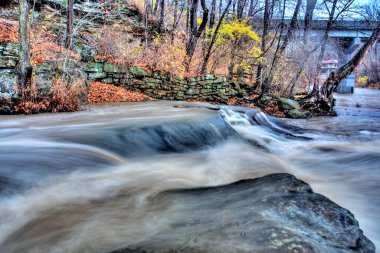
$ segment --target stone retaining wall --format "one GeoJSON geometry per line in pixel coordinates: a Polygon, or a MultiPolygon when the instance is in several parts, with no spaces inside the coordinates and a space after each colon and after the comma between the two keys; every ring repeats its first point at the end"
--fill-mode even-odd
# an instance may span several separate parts
{"type": "Polygon", "coordinates": [[[185,100],[189,99],[209,101],[219,101],[224,102],[230,98],[244,93],[236,83],[229,83],[225,77],[216,77],[212,74],[208,74],[198,77],[185,79],[178,76],[173,76],[168,73],[158,72],[148,73],[145,69],[137,67],[131,67],[103,62],[87,63],[83,70],[88,74],[88,79],[92,81],[97,81],[127,88],[139,91],[145,94],[158,99],[173,100],[185,100]]]}
{"type": "MultiPolygon", "coordinates": [[[[138,67],[132,67],[104,62],[94,62],[84,64],[83,70],[88,74],[88,80],[101,82],[139,91],[147,95],[158,99],[173,100],[196,100],[226,102],[230,97],[246,95],[237,82],[230,82],[224,77],[216,77],[212,74],[207,74],[203,76],[191,78],[183,78],[179,76],[173,76],[168,73],[160,72],[154,72],[148,73],[145,69],[138,67]]],[[[17,97],[16,84],[17,78],[18,50],[18,44],[0,42],[0,97],[17,97]]],[[[36,65],[33,70],[37,85],[42,96],[48,93],[52,86],[53,80],[57,74],[57,63],[51,61],[36,65]]],[[[78,70],[79,66],[72,66],[78,70]]]]}
{"type": "Polygon", "coordinates": [[[6,96],[7,97],[16,95],[16,89],[15,91],[16,84],[16,80],[17,76],[16,67],[18,63],[18,52],[19,54],[18,44],[10,43],[0,42],[0,97],[6,96]]]}
{"type": "MultiPolygon", "coordinates": [[[[0,98],[5,98],[5,99],[17,97],[17,76],[18,74],[17,67],[19,59],[19,45],[15,43],[10,43],[0,42],[0,98]]],[[[59,77],[62,67],[63,63],[59,60],[50,60],[42,63],[38,63],[33,69],[33,75],[35,78],[35,83],[38,88],[38,94],[41,98],[45,96],[50,92],[53,85],[53,80],[59,77]]],[[[78,70],[80,67],[74,64],[71,64],[73,70],[78,70]]]]}

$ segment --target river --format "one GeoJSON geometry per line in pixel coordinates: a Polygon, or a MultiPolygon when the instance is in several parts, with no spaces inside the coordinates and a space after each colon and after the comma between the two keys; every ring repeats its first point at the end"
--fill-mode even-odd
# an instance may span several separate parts
{"type": "Polygon", "coordinates": [[[221,111],[202,108],[206,105],[163,101],[153,102],[92,106],[85,111],[74,113],[46,114],[27,116],[0,116],[0,246],[1,252],[96,252],[103,253],[118,249],[160,231],[171,217],[177,216],[181,209],[156,206],[157,213],[153,213],[148,198],[167,190],[221,185],[278,172],[290,173],[310,184],[314,191],[323,194],[335,202],[353,212],[365,234],[380,248],[380,126],[380,91],[357,89],[353,95],[336,95],[338,117],[322,117],[303,120],[275,119],[255,110],[244,110],[240,108],[224,107],[221,111]]]}

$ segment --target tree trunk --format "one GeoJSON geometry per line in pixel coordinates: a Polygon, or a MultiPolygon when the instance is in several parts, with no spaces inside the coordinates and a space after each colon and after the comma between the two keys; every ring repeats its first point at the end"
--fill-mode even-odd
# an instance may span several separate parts
{"type": "Polygon", "coordinates": [[[173,26],[173,31],[175,30],[177,21],[178,9],[178,0],[174,0],[174,12],[173,17],[174,15],[173,26]]]}
{"type": "Polygon", "coordinates": [[[214,26],[215,22],[216,6],[216,0],[212,0],[211,9],[209,21],[209,27],[211,30],[214,26]]]}
{"type": "Polygon", "coordinates": [[[216,40],[217,35],[221,25],[225,17],[232,2],[232,0],[229,0],[227,5],[222,14],[215,29],[215,31],[212,37],[211,41],[205,54],[201,70],[202,75],[203,74],[205,73],[207,69],[207,65],[210,57],[211,56],[211,52],[216,40]]]}
{"type": "Polygon", "coordinates": [[[29,5],[27,0],[19,0],[19,37],[20,51],[18,68],[19,72],[18,79],[18,84],[20,88],[20,93],[24,98],[25,94],[25,88],[29,87],[31,82],[32,68],[30,61],[30,57],[29,34],[29,17],[28,19],[29,11],[29,5]]]}
{"type": "Polygon", "coordinates": [[[359,65],[362,60],[366,55],[368,51],[372,46],[376,44],[379,38],[380,32],[380,21],[372,34],[370,38],[358,52],[354,56],[350,61],[341,67],[337,70],[330,73],[329,76],[322,86],[321,94],[325,96],[330,97],[340,82],[353,72],[355,68],[359,65]]]}
{"type": "Polygon", "coordinates": [[[160,14],[158,28],[159,26],[159,31],[161,32],[165,31],[164,23],[165,9],[165,0],[160,0],[160,14]]]}
{"type": "Polygon", "coordinates": [[[160,3],[160,0],[156,0],[153,10],[153,14],[157,15],[155,14],[157,14],[158,7],[160,3]]]}
{"type": "Polygon", "coordinates": [[[244,8],[245,8],[247,0],[238,0],[237,7],[237,19],[243,19],[244,8]]]}
{"type": "Polygon", "coordinates": [[[248,17],[252,19],[254,14],[255,9],[258,4],[258,0],[250,0],[250,4],[248,12],[248,17]]]}
{"type": "Polygon", "coordinates": [[[306,9],[304,20],[304,41],[305,47],[308,43],[308,37],[312,22],[312,19],[313,15],[317,0],[307,0],[307,4],[306,9]]]}
{"type": "Polygon", "coordinates": [[[378,42],[380,34],[380,21],[372,34],[370,38],[358,52],[354,56],[350,61],[338,69],[330,73],[327,79],[322,86],[321,91],[316,93],[300,102],[303,108],[310,111],[313,115],[335,115],[335,112],[333,111],[334,103],[333,93],[341,81],[353,72],[357,66],[358,66],[369,50],[370,48],[378,42]]]}
{"type": "Polygon", "coordinates": [[[329,13],[329,17],[325,31],[322,39],[320,53],[318,57],[317,62],[316,70],[314,75],[313,88],[312,93],[314,94],[318,92],[319,88],[319,77],[321,70],[322,62],[324,55],[326,47],[328,36],[328,34],[332,27],[334,20],[334,16],[338,0],[333,0],[331,11],[329,13]]]}
{"type": "Polygon", "coordinates": [[[174,0],[174,5],[173,22],[172,29],[171,34],[172,32],[171,37],[171,44],[173,44],[175,35],[175,31],[177,26],[178,21],[177,23],[178,16],[177,18],[178,14],[178,0],[174,0]]]}
{"type": "Polygon", "coordinates": [[[188,0],[186,6],[186,32],[189,36],[190,32],[189,32],[190,30],[190,7],[192,3],[191,4],[191,0],[188,0]]]}
{"type": "MultiPolygon", "coordinates": [[[[269,31],[270,19],[270,0],[265,0],[264,10],[263,23],[262,41],[261,46],[261,51],[264,52],[266,51],[266,47],[267,37],[269,31]]],[[[256,79],[256,83],[258,84],[262,84],[263,65],[260,61],[257,70],[256,79]]]]}
{"type": "Polygon", "coordinates": [[[297,20],[301,5],[302,5],[302,0],[297,0],[297,3],[290,23],[282,45],[279,54],[281,55],[283,51],[287,46],[290,40],[292,39],[293,35],[295,29],[297,24],[297,20]]]}
{"type": "Polygon", "coordinates": [[[206,5],[205,0],[201,0],[201,5],[203,10],[203,14],[202,21],[198,29],[197,28],[197,12],[198,0],[193,0],[192,5],[190,9],[190,32],[188,40],[186,44],[186,50],[187,60],[185,63],[186,70],[189,71],[190,64],[197,44],[198,39],[201,35],[207,25],[208,19],[209,10],[208,10],[206,5]]]}
{"type": "Polygon", "coordinates": [[[67,11],[67,19],[66,30],[66,34],[65,47],[68,49],[71,45],[72,41],[73,29],[73,10],[74,0],[68,0],[67,11]]]}
{"type": "Polygon", "coordinates": [[[303,44],[302,49],[304,53],[305,57],[301,60],[300,64],[300,68],[295,76],[295,77],[288,86],[285,91],[289,90],[288,94],[282,94],[288,97],[293,95],[293,93],[299,78],[308,61],[309,58],[314,51],[317,50],[318,46],[313,49],[310,50],[308,46],[309,42],[308,41],[309,34],[312,23],[313,14],[314,12],[317,0],[307,0],[307,4],[304,19],[304,25],[303,44]]]}
{"type": "MultiPolygon", "coordinates": [[[[277,67],[278,60],[282,55],[285,49],[288,45],[293,35],[295,28],[296,30],[297,19],[300,9],[303,0],[297,0],[297,4],[294,10],[293,15],[283,42],[281,43],[281,34],[278,41],[276,50],[273,57],[272,62],[269,69],[265,75],[265,77],[261,85],[261,91],[258,97],[253,100],[253,102],[260,100],[265,93],[270,90],[274,76],[274,73],[277,67]]],[[[284,0],[283,11],[281,20],[281,24],[280,34],[284,33],[283,32],[285,19],[285,7],[286,1],[284,0]]]]}
{"type": "Polygon", "coordinates": [[[148,27],[149,15],[151,11],[151,6],[152,2],[145,0],[145,7],[144,24],[144,30],[145,50],[144,55],[146,55],[148,48],[148,27]]]}
{"type": "Polygon", "coordinates": [[[189,16],[188,27],[189,25],[188,34],[189,41],[193,34],[195,34],[197,29],[197,20],[198,4],[198,0],[188,0],[189,4],[189,16]]]}

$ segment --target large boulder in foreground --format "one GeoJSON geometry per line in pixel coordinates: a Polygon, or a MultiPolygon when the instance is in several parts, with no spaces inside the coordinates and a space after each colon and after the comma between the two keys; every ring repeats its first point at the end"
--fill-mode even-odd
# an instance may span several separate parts
{"type": "Polygon", "coordinates": [[[321,252],[325,253],[334,252],[375,252],[375,247],[364,235],[352,213],[334,203],[324,196],[313,192],[309,185],[293,176],[286,174],[273,174],[261,178],[241,181],[225,186],[187,190],[170,191],[157,195],[153,200],[158,205],[174,208],[175,212],[169,220],[168,225],[152,236],[114,252],[122,253],[133,252],[209,252],[277,252],[282,253],[291,252],[306,253],[321,252]]]}

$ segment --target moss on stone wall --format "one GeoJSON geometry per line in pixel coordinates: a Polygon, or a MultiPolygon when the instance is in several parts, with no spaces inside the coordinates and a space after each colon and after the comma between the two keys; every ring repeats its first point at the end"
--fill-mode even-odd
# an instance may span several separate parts
{"type": "Polygon", "coordinates": [[[208,74],[201,76],[186,79],[180,76],[172,76],[170,73],[157,71],[149,73],[147,70],[139,67],[129,67],[122,65],[107,63],[96,63],[89,63],[83,68],[88,74],[89,81],[97,81],[127,88],[137,90],[147,95],[158,99],[173,100],[186,100],[188,99],[197,100],[225,102],[230,98],[239,95],[243,95],[244,91],[234,88],[234,85],[229,83],[225,77],[215,77],[214,74],[208,74]]]}

